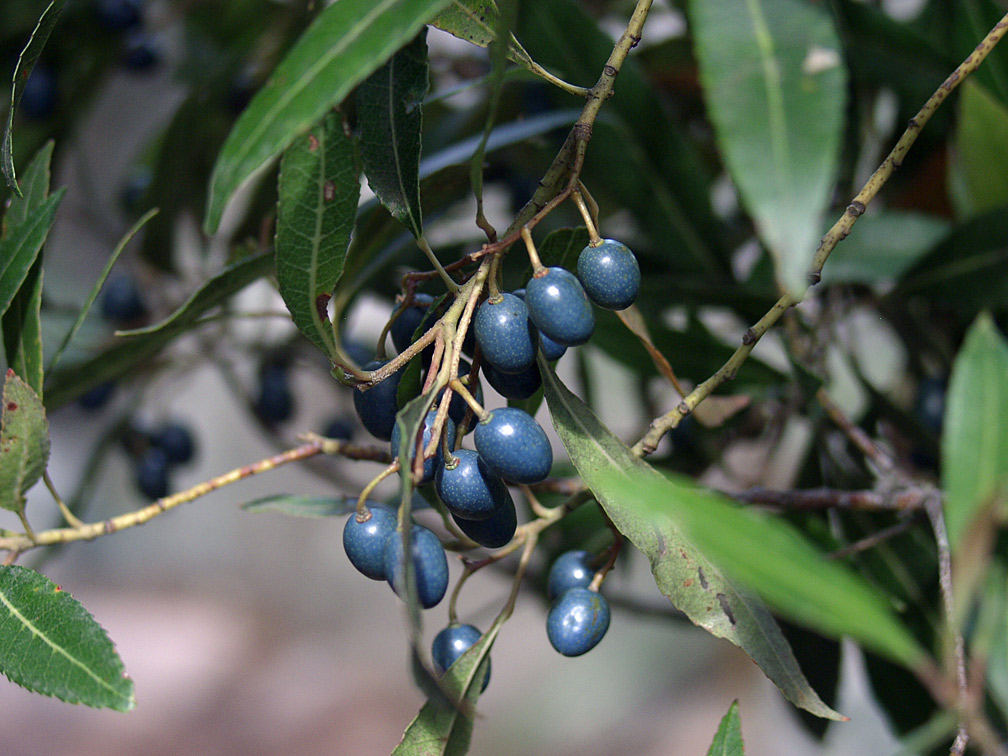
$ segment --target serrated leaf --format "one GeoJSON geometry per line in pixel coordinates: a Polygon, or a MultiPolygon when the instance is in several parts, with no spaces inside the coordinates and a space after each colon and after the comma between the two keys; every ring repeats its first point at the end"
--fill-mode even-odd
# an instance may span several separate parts
{"type": "Polygon", "coordinates": [[[217,231],[226,203],[236,190],[289,146],[297,136],[319,120],[332,107],[340,102],[362,81],[384,63],[401,47],[416,36],[421,27],[447,5],[449,0],[340,0],[326,7],[302,35],[240,116],[220,151],[211,179],[204,227],[210,233],[217,231]]]}
{"type": "Polygon", "coordinates": [[[42,202],[29,218],[11,230],[8,236],[0,240],[0,314],[5,313],[25,280],[45,241],[54,219],[57,208],[66,189],[61,189],[52,196],[42,202]]]}
{"type": "Polygon", "coordinates": [[[738,702],[736,699],[731,705],[728,711],[721,721],[720,725],[708,752],[708,756],[744,756],[744,746],[741,735],[741,727],[738,702]]]}
{"type": "Polygon", "coordinates": [[[342,274],[348,247],[356,217],[360,190],[359,177],[360,172],[355,139],[345,132],[341,115],[330,112],[304,136],[300,137],[285,152],[281,162],[278,183],[278,210],[276,240],[276,267],[279,290],[299,330],[328,356],[334,352],[334,339],[325,306],[342,274]]]}
{"type": "Polygon", "coordinates": [[[40,315],[43,283],[43,269],[41,255],[36,260],[17,294],[2,318],[2,324],[4,347],[8,365],[24,378],[33,391],[41,396],[43,383],[43,351],[41,321],[40,315]]]}
{"type": "Polygon", "coordinates": [[[9,368],[3,386],[0,414],[0,507],[15,512],[23,512],[25,493],[40,479],[46,468],[49,456],[50,446],[48,424],[42,402],[31,388],[9,368]]]}
{"type": "Polygon", "coordinates": [[[11,104],[0,149],[0,167],[9,185],[17,196],[21,196],[22,190],[18,185],[13,157],[13,124],[14,114],[21,99],[26,82],[32,71],[65,4],[65,0],[52,0],[43,12],[26,46],[21,53],[14,71],[11,92],[11,104]]]}
{"type": "Polygon", "coordinates": [[[724,570],[757,592],[783,614],[832,635],[850,634],[866,645],[910,666],[923,660],[923,652],[906,629],[897,621],[884,599],[845,567],[828,562],[789,525],[734,506],[685,480],[667,478],[630,452],[556,376],[544,361],[540,360],[546,397],[555,428],[581,477],[619,530],[649,559],[659,589],[695,623],[745,650],[792,703],[824,718],[841,718],[810,688],[777,624],[760,601],[742,591],[725,577],[724,570]]]}
{"type": "Polygon", "coordinates": [[[949,176],[951,193],[962,215],[980,213],[1008,205],[1008,108],[981,85],[971,80],[966,80],[960,99],[957,125],[953,141],[953,159],[949,176]]]}
{"type": "Polygon", "coordinates": [[[953,366],[947,397],[942,442],[942,481],[946,523],[953,556],[958,550],[973,519],[983,508],[999,501],[1004,505],[1008,498],[1008,344],[988,315],[983,313],[969,330],[953,366]]]}
{"type": "Polygon", "coordinates": [[[365,174],[372,190],[386,208],[418,239],[423,233],[419,189],[419,169],[421,142],[422,102],[428,90],[428,65],[425,28],[417,37],[360,84],[356,94],[361,155],[365,174]]]}
{"type": "Polygon", "coordinates": [[[242,504],[241,509],[251,512],[272,512],[301,517],[312,517],[316,518],[347,515],[355,510],[357,505],[357,497],[316,497],[296,495],[277,495],[258,499],[242,504]]]}
{"type": "Polygon", "coordinates": [[[224,302],[251,283],[268,274],[273,269],[274,259],[272,252],[263,252],[236,262],[209,279],[181,306],[165,320],[147,327],[123,332],[111,346],[86,361],[61,368],[47,375],[46,397],[49,408],[58,407],[98,384],[115,379],[129,372],[132,368],[153,358],[171,342],[194,327],[197,320],[208,311],[224,302]]]}
{"type": "Polygon", "coordinates": [[[3,219],[4,235],[27,220],[42,204],[49,195],[50,179],[50,167],[54,144],[53,140],[49,140],[38,151],[19,182],[21,195],[12,198],[3,219]]]}
{"type": "Polygon", "coordinates": [[[446,671],[441,681],[444,691],[459,705],[453,705],[450,701],[432,700],[427,702],[405,732],[402,740],[391,756],[463,756],[468,752],[473,725],[472,710],[480,693],[487,667],[483,662],[487,658],[501,625],[498,621],[446,671]]]}
{"type": "Polygon", "coordinates": [[[722,156],[765,245],[774,257],[778,281],[793,293],[803,293],[835,176],[844,120],[847,78],[842,45],[827,13],[801,0],[732,0],[728,2],[690,1],[689,16],[704,96],[722,156]]]}
{"type": "Polygon", "coordinates": [[[0,670],[12,681],[30,690],[71,703],[79,703],[94,707],[128,711],[135,705],[132,682],[124,673],[123,664],[105,631],[79,602],[41,574],[16,565],[0,567],[0,639],[0,670]]]}
{"type": "MultiPolygon", "coordinates": [[[[485,48],[494,42],[496,38],[495,30],[499,19],[499,10],[494,0],[452,0],[451,4],[431,22],[432,25],[459,38],[485,48]]],[[[512,34],[509,41],[507,58],[534,73],[539,73],[531,57],[512,34]]]]}

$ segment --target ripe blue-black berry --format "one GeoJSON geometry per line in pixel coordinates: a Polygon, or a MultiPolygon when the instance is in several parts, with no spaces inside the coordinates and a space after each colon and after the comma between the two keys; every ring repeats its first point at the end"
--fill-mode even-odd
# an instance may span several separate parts
{"type": "MultiPolygon", "coordinates": [[[[356,411],[363,425],[371,434],[380,439],[390,440],[395,423],[395,417],[398,410],[397,401],[397,391],[404,369],[400,369],[379,383],[364,391],[357,390],[353,391],[353,400],[356,411]]],[[[376,370],[386,363],[378,361],[372,361],[363,366],[363,370],[372,371],[376,370]]]]}
{"type": "Polygon", "coordinates": [[[195,442],[191,433],[187,427],[179,423],[167,423],[153,431],[151,439],[152,443],[164,450],[169,462],[173,464],[184,464],[193,458],[195,451],[195,442]]]}
{"type": "Polygon", "coordinates": [[[437,468],[435,479],[437,493],[449,510],[454,514],[469,520],[481,520],[489,518],[505,505],[513,505],[509,491],[500,476],[490,468],[477,452],[466,449],[460,449],[454,452],[454,460],[447,460],[437,468]]]}
{"type": "Polygon", "coordinates": [[[388,539],[394,534],[397,523],[396,514],[388,509],[372,506],[369,519],[359,522],[356,514],[351,514],[345,525],[343,533],[343,547],[350,561],[356,569],[366,576],[374,580],[384,580],[386,576],[385,571],[385,550],[388,539]]]}
{"type": "Polygon", "coordinates": [[[594,577],[595,570],[591,563],[594,558],[589,552],[582,550],[573,550],[561,554],[554,562],[550,569],[547,580],[547,598],[552,601],[574,588],[587,588],[594,577]]]}
{"type": "Polygon", "coordinates": [[[137,216],[144,208],[144,200],[153,179],[151,168],[140,164],[130,171],[119,191],[119,200],[123,210],[131,216],[137,216]]]}
{"type": "Polygon", "coordinates": [[[127,274],[119,274],[107,280],[102,290],[101,307],[101,313],[104,318],[116,323],[130,323],[146,315],[146,307],[135,279],[127,274]]]}
{"type": "Polygon", "coordinates": [[[452,517],[463,533],[476,543],[487,548],[494,549],[502,547],[508,544],[514,536],[517,526],[517,514],[513,502],[509,496],[505,504],[489,517],[482,520],[469,520],[453,514],[452,517]]]}
{"type": "Polygon", "coordinates": [[[628,247],[620,242],[610,239],[604,239],[596,246],[588,245],[580,253],[577,265],[577,275],[589,299],[595,304],[606,309],[621,310],[630,306],[636,299],[639,292],[641,279],[639,266],[635,256],[628,247]]]}
{"type": "Polygon", "coordinates": [[[169,465],[169,459],[164,450],[156,446],[148,446],[137,461],[134,473],[136,484],[140,491],[151,500],[159,499],[167,495],[169,491],[168,471],[169,465]]]}
{"type": "MultiPolygon", "coordinates": [[[[482,637],[481,630],[470,624],[454,624],[444,628],[435,637],[432,643],[432,657],[435,669],[439,674],[443,674],[449,668],[482,637]]],[[[486,672],[481,691],[485,690],[490,678],[490,663],[487,659],[486,672]]]]}
{"type": "Polygon", "coordinates": [[[57,101],[57,85],[55,73],[47,65],[39,63],[34,67],[23,89],[19,106],[19,110],[26,119],[37,121],[47,119],[53,115],[57,101]]]}
{"type": "Polygon", "coordinates": [[[559,653],[571,657],[583,654],[595,647],[606,633],[610,622],[610,611],[607,601],[599,594],[586,588],[573,588],[562,595],[552,607],[547,618],[547,632],[550,642],[559,653]]]}
{"type": "MultiPolygon", "coordinates": [[[[435,471],[442,465],[443,459],[442,445],[438,443],[435,453],[432,457],[425,459],[423,465],[423,476],[419,484],[429,483],[434,479],[435,471]]],[[[430,410],[424,418],[422,447],[426,449],[431,440],[433,427],[437,413],[437,410],[430,410]]],[[[390,444],[393,457],[398,456],[401,436],[398,424],[394,424],[390,444]]],[[[447,434],[449,441],[454,440],[456,429],[455,424],[450,417],[445,420],[443,432],[447,434]]],[[[415,446],[410,452],[410,460],[415,459],[415,446]]],[[[403,474],[402,468],[399,475],[403,474]]]]}
{"type": "Polygon", "coordinates": [[[140,23],[141,18],[142,0],[99,0],[96,9],[99,24],[108,31],[123,31],[140,23]]]}
{"type": "Polygon", "coordinates": [[[486,362],[503,373],[519,373],[527,369],[535,362],[538,334],[529,320],[529,311],[524,300],[505,292],[499,301],[486,300],[477,310],[473,322],[476,341],[486,362]]]}
{"type": "Polygon", "coordinates": [[[397,352],[402,354],[414,341],[414,334],[422,322],[426,320],[424,331],[428,330],[437,320],[433,318],[426,318],[431,305],[435,299],[430,295],[423,293],[415,293],[413,297],[413,304],[404,310],[393,323],[390,329],[391,338],[397,352]]]}
{"type": "Polygon", "coordinates": [[[276,424],[286,420],[293,414],[294,400],[290,387],[288,372],[286,365],[275,363],[268,363],[261,369],[258,391],[255,398],[254,407],[257,415],[267,424],[276,424]]]}
{"type": "Polygon", "coordinates": [[[489,384],[502,396],[507,399],[520,400],[527,399],[536,393],[541,385],[541,377],[538,366],[534,364],[521,373],[513,374],[501,373],[488,364],[483,367],[483,372],[489,384]]]}
{"type": "MultiPolygon", "coordinates": [[[[551,362],[556,361],[566,353],[567,346],[555,341],[541,331],[539,333],[539,346],[546,359],[551,362]]],[[[514,290],[514,295],[524,300],[525,298],[525,288],[514,290]]]]}
{"type": "Polygon", "coordinates": [[[343,344],[344,351],[354,362],[359,367],[366,364],[374,359],[374,350],[358,340],[350,340],[343,344]]]}
{"type": "Polygon", "coordinates": [[[351,418],[342,416],[334,416],[329,419],[325,425],[323,432],[324,436],[331,439],[343,441],[350,441],[354,432],[354,424],[351,418]]]}
{"type": "Polygon", "coordinates": [[[154,38],[147,32],[141,29],[135,29],[130,32],[126,40],[125,48],[122,59],[124,68],[131,71],[137,72],[149,70],[159,63],[162,55],[161,50],[154,38]]]}
{"type": "Polygon", "coordinates": [[[945,381],[937,377],[925,377],[919,384],[913,412],[926,429],[934,433],[940,433],[943,425],[947,386],[945,381]]]}
{"type": "Polygon", "coordinates": [[[478,423],[473,437],[477,451],[486,464],[506,480],[515,483],[533,484],[543,480],[549,475],[553,459],[551,447],[544,430],[528,413],[521,409],[505,407],[493,410],[487,418],[478,423]]]}
{"type": "Polygon", "coordinates": [[[570,346],[582,344],[588,341],[594,329],[594,316],[591,305],[578,279],[567,270],[559,267],[550,267],[531,277],[526,286],[526,300],[531,318],[540,331],[558,343],[570,346]]]}
{"type": "MultiPolygon", "coordinates": [[[[419,525],[413,525],[411,532],[411,549],[413,569],[416,582],[418,600],[424,608],[431,608],[441,600],[447,591],[449,576],[446,556],[441,542],[433,532],[419,525]]],[[[406,590],[403,584],[405,577],[404,550],[401,537],[398,532],[393,532],[386,542],[385,553],[385,578],[398,595],[402,596],[406,590]]]]}
{"type": "Polygon", "coordinates": [[[111,397],[115,389],[115,382],[111,381],[105,381],[97,385],[80,395],[77,401],[79,406],[85,410],[92,411],[99,409],[105,405],[111,397]]]}

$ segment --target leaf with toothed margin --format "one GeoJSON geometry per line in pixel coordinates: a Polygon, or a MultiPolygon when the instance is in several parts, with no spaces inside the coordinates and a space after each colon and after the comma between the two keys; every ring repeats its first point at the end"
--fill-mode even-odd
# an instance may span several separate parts
{"type": "Polygon", "coordinates": [[[44,408],[40,399],[27,383],[17,376],[12,369],[8,369],[2,392],[2,408],[0,412],[0,507],[13,512],[23,512],[25,494],[42,476],[46,469],[50,451],[49,429],[44,408]]]}
{"type": "Polygon", "coordinates": [[[744,756],[744,744],[742,740],[738,701],[736,700],[731,705],[721,722],[706,756],[744,756]]]}
{"type": "MultiPolygon", "coordinates": [[[[497,3],[492,0],[453,0],[453,2],[432,21],[432,25],[459,38],[485,48],[492,44],[496,38],[496,29],[500,15],[497,3]]],[[[538,73],[537,67],[529,54],[511,33],[508,47],[507,58],[534,73],[538,73]]]]}

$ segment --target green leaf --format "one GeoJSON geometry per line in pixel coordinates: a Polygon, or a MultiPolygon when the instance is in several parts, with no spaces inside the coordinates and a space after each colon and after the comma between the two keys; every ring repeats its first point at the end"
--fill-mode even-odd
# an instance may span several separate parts
{"type": "Polygon", "coordinates": [[[830,283],[847,282],[874,285],[895,281],[946,236],[951,227],[947,220],[920,213],[888,210],[863,216],[856,224],[847,238],[831,254],[823,272],[823,281],[830,283]]]}
{"type": "MultiPolygon", "coordinates": [[[[485,48],[494,42],[497,36],[495,31],[500,15],[497,5],[493,0],[452,0],[451,4],[430,23],[434,26],[459,38],[485,48]]],[[[511,33],[508,48],[507,58],[538,75],[539,70],[529,54],[511,33]]]]}
{"type": "Polygon", "coordinates": [[[199,318],[208,311],[224,302],[251,283],[269,273],[273,267],[273,253],[264,252],[244,259],[229,266],[207,281],[181,306],[165,320],[144,328],[121,332],[120,337],[111,346],[88,360],[62,368],[47,375],[46,397],[49,408],[58,407],[98,384],[115,379],[127,373],[134,367],[150,360],[174,340],[191,329],[199,318]]]}
{"type": "Polygon", "coordinates": [[[276,267],[279,290],[299,330],[328,356],[335,350],[332,331],[325,307],[343,271],[348,247],[356,218],[360,187],[358,158],[355,140],[345,131],[341,115],[330,112],[304,136],[287,149],[281,162],[278,184],[279,195],[276,240],[276,267]]]}
{"type": "Polygon", "coordinates": [[[135,705],[132,681],[124,674],[122,662],[104,630],[79,602],[41,574],[16,565],[0,567],[0,636],[5,640],[0,646],[0,670],[13,682],[32,691],[71,703],[79,703],[94,707],[128,711],[135,705]]]}
{"type": "Polygon", "coordinates": [[[391,57],[393,53],[414,37],[422,26],[446,6],[449,0],[339,0],[324,9],[298,40],[239,118],[221,149],[212,175],[204,228],[210,233],[217,231],[226,203],[235,191],[289,146],[296,137],[318,121],[333,106],[339,103],[362,81],[391,57]]]}
{"type": "Polygon", "coordinates": [[[35,393],[41,396],[43,383],[43,350],[41,320],[40,314],[43,284],[43,267],[40,255],[31,268],[22,286],[2,318],[3,341],[8,365],[24,378],[35,393]]]}
{"type": "Polygon", "coordinates": [[[975,516],[986,506],[999,501],[1003,506],[1008,495],[1008,344],[988,315],[983,313],[970,329],[953,366],[948,391],[942,443],[942,484],[945,496],[945,516],[951,548],[955,554],[975,516]]]}
{"type": "Polygon", "coordinates": [[[418,239],[423,233],[419,189],[419,167],[421,144],[422,102],[428,91],[428,66],[425,29],[412,41],[358,86],[356,94],[361,157],[369,185],[384,206],[418,239]]]}
{"type": "Polygon", "coordinates": [[[18,185],[13,157],[13,124],[14,114],[20,101],[26,83],[65,4],[65,0],[52,0],[43,12],[26,46],[21,53],[14,71],[11,92],[11,104],[0,149],[0,167],[8,184],[17,196],[22,196],[22,190],[18,185]]]}
{"type": "Polygon", "coordinates": [[[659,589],[691,620],[718,637],[726,638],[746,651],[792,703],[822,717],[839,718],[808,685],[777,624],[762,603],[736,588],[722,571],[756,591],[782,614],[831,635],[850,634],[873,649],[912,666],[923,659],[923,651],[897,620],[883,598],[845,567],[827,561],[788,524],[735,506],[686,480],[667,478],[631,453],[540,359],[546,398],[555,427],[579,474],[617,528],[649,559],[659,589]]]}
{"type": "Polygon", "coordinates": [[[44,408],[40,399],[30,387],[9,368],[3,386],[0,416],[0,507],[17,513],[24,512],[24,494],[40,479],[46,468],[50,451],[49,430],[44,408]]]}
{"type": "Polygon", "coordinates": [[[754,219],[760,236],[774,258],[779,282],[794,294],[803,293],[833,184],[844,123],[847,78],[842,47],[831,20],[825,12],[801,0],[733,0],[729,2],[690,1],[689,16],[705,99],[720,150],[745,206],[754,219]]]}
{"type": "Polygon", "coordinates": [[[587,230],[583,225],[572,228],[561,228],[550,232],[537,248],[537,252],[543,265],[548,267],[555,266],[562,267],[572,271],[576,271],[577,261],[580,254],[590,241],[587,230]]]}
{"type": "Polygon", "coordinates": [[[11,230],[8,236],[0,240],[0,314],[5,313],[24,282],[46,239],[65,189],[61,189],[41,204],[31,217],[11,230]]]}
{"type": "Polygon", "coordinates": [[[966,80],[959,104],[959,113],[953,143],[953,160],[949,176],[951,193],[962,215],[972,215],[1008,205],[1008,108],[984,88],[971,80],[966,80]]]}
{"type": "Polygon", "coordinates": [[[261,498],[242,504],[241,509],[252,512],[274,512],[288,515],[304,517],[321,517],[340,516],[348,514],[356,509],[357,497],[316,497],[296,495],[275,495],[261,498]]]}
{"type": "Polygon", "coordinates": [[[741,726],[737,699],[731,705],[728,711],[721,721],[720,725],[708,752],[708,756],[744,756],[744,746],[741,735],[741,726]]]}
{"type": "Polygon", "coordinates": [[[501,623],[497,622],[447,670],[441,680],[444,690],[458,705],[443,701],[431,700],[427,702],[405,732],[402,740],[391,756],[463,756],[468,752],[473,725],[472,710],[480,693],[487,667],[483,662],[487,659],[501,623]]]}
{"type": "Polygon", "coordinates": [[[50,181],[50,167],[54,144],[53,140],[49,140],[38,151],[19,182],[21,195],[12,198],[3,220],[5,235],[29,219],[49,195],[50,181]]]}

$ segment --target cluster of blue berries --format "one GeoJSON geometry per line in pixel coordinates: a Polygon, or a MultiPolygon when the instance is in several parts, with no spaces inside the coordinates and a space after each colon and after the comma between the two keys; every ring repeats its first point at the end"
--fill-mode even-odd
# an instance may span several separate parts
{"type": "Polygon", "coordinates": [[[597,645],[608,629],[610,621],[610,610],[606,599],[590,587],[596,571],[592,565],[594,558],[587,551],[575,550],[566,552],[558,557],[551,567],[547,581],[547,597],[552,603],[547,619],[547,634],[552,645],[560,653],[566,656],[576,656],[586,653],[597,645]]]}
{"type": "Polygon", "coordinates": [[[146,429],[138,427],[131,428],[124,437],[124,444],[134,460],[133,474],[136,486],[144,496],[152,500],[164,497],[170,492],[170,473],[173,468],[190,462],[195,455],[196,444],[192,434],[187,426],[177,421],[168,421],[152,429],[146,429]]]}
{"type": "Polygon", "coordinates": [[[99,24],[104,30],[124,35],[122,62],[124,69],[135,71],[145,71],[154,67],[160,62],[162,55],[160,47],[152,35],[143,26],[143,10],[144,0],[97,0],[95,11],[99,24]]]}

